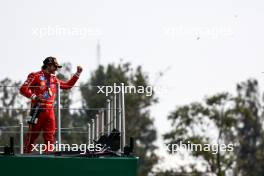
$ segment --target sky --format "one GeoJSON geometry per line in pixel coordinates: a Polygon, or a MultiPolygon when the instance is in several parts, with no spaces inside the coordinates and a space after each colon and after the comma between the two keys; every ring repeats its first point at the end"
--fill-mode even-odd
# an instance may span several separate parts
{"type": "MultiPolygon", "coordinates": [[[[159,94],[159,103],[151,108],[151,114],[155,121],[159,136],[158,145],[162,144],[161,136],[170,126],[167,117],[177,106],[203,100],[206,95],[211,95],[218,92],[227,91],[234,93],[236,84],[249,78],[256,78],[262,88],[264,76],[262,72],[264,63],[263,56],[264,27],[263,23],[264,7],[264,2],[260,0],[173,0],[95,0],[47,0],[43,1],[25,0],[7,0],[0,3],[0,19],[1,23],[0,42],[1,54],[0,79],[8,77],[14,80],[24,80],[30,72],[39,70],[43,60],[48,56],[56,56],[60,62],[70,62],[75,67],[80,64],[84,69],[80,81],[85,81],[89,78],[91,73],[97,66],[96,47],[99,41],[101,48],[100,63],[104,65],[111,63],[119,63],[121,58],[125,62],[131,62],[134,67],[141,65],[150,78],[151,83],[163,87],[165,91],[159,94]],[[164,72],[164,76],[157,80],[159,71],[164,72]]],[[[166,155],[163,149],[160,151],[166,159],[166,166],[174,166],[175,157],[166,155]]]]}

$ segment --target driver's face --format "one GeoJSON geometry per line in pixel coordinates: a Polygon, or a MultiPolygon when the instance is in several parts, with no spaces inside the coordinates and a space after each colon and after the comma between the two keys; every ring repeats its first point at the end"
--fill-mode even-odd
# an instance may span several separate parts
{"type": "Polygon", "coordinates": [[[55,74],[55,71],[57,71],[58,67],[54,65],[50,65],[49,67],[48,65],[48,69],[50,73],[55,74]]]}

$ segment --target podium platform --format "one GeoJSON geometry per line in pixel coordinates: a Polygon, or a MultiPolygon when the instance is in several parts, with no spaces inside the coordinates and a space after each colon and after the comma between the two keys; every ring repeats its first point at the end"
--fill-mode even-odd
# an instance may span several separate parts
{"type": "Polygon", "coordinates": [[[80,157],[72,157],[41,155],[16,155],[14,156],[0,156],[0,175],[17,176],[23,175],[30,176],[46,176],[50,175],[67,176],[137,176],[138,168],[138,157],[100,157],[96,158],[80,157]]]}

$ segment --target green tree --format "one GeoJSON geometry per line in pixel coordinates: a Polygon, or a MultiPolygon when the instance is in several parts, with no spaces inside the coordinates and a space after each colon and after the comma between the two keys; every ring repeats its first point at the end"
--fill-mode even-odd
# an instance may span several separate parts
{"type": "Polygon", "coordinates": [[[14,108],[22,108],[22,104],[20,95],[19,94],[18,87],[20,84],[20,82],[15,82],[8,78],[6,78],[0,81],[0,108],[1,106],[0,115],[0,138],[1,143],[0,145],[4,145],[9,144],[9,138],[14,136],[15,140],[15,145],[19,145],[19,128],[14,127],[10,128],[9,126],[17,126],[19,125],[19,121],[22,120],[22,117],[26,116],[26,112],[18,109],[14,111],[14,108]]]}
{"type": "MultiPolygon", "coordinates": [[[[146,96],[145,94],[125,94],[126,120],[126,138],[128,142],[128,137],[135,137],[135,147],[136,155],[140,157],[140,175],[143,176],[147,175],[151,170],[153,166],[157,163],[158,158],[153,151],[157,148],[156,147],[153,142],[156,140],[156,131],[153,125],[153,120],[150,116],[149,107],[153,104],[157,102],[157,100],[154,95],[150,96],[146,96]]],[[[97,94],[98,90],[96,86],[102,86],[109,85],[124,83],[125,85],[142,86],[146,87],[149,83],[148,78],[143,72],[140,66],[133,70],[129,63],[122,63],[118,65],[110,64],[106,67],[100,66],[93,72],[90,79],[86,83],[82,85],[81,92],[83,100],[83,108],[96,108],[105,107],[105,103],[107,98],[104,94],[97,94]]],[[[83,122],[86,124],[92,117],[93,119],[97,111],[84,111],[82,117],[90,117],[79,120],[79,124],[83,122]]]]}
{"type": "Polygon", "coordinates": [[[258,84],[257,80],[250,80],[237,85],[238,95],[236,99],[236,103],[235,112],[236,110],[238,120],[236,122],[235,126],[237,134],[237,138],[239,145],[237,149],[237,167],[234,174],[240,175],[239,174],[243,175],[254,176],[259,176],[263,175],[264,171],[264,132],[264,128],[263,124],[264,120],[263,115],[263,100],[260,95],[258,84]]]}
{"type": "Polygon", "coordinates": [[[258,176],[264,173],[263,167],[264,157],[263,146],[264,142],[263,137],[263,108],[258,88],[258,84],[256,80],[248,80],[237,85],[237,95],[235,96],[228,93],[221,93],[205,98],[205,102],[195,102],[188,105],[177,107],[175,111],[171,113],[168,119],[172,121],[173,129],[164,135],[164,139],[169,143],[179,143],[179,141],[189,141],[193,144],[201,144],[201,145],[217,143],[218,145],[217,151],[216,155],[213,148],[208,151],[191,151],[191,155],[196,158],[202,157],[207,164],[207,172],[214,173],[219,176],[225,175],[228,171],[236,175],[240,175],[258,176]],[[219,144],[230,144],[230,143],[235,145],[234,150],[227,152],[220,152],[219,144]],[[217,134],[214,139],[211,135],[215,133],[217,134]]]}

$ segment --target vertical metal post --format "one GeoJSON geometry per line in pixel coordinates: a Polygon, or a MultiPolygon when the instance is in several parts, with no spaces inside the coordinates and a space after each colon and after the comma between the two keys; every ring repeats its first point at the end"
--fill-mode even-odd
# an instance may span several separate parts
{"type": "Polygon", "coordinates": [[[88,144],[92,143],[91,142],[91,127],[89,122],[87,125],[87,132],[88,144]]]}
{"type": "Polygon", "coordinates": [[[61,113],[60,108],[61,110],[60,103],[61,105],[60,100],[60,84],[59,81],[56,85],[57,89],[57,97],[56,95],[57,101],[57,137],[58,143],[60,146],[61,142],[61,113]]]}
{"type": "Polygon", "coordinates": [[[122,151],[122,138],[121,140],[122,132],[121,125],[122,119],[121,121],[122,117],[122,110],[121,112],[122,104],[122,92],[119,92],[118,97],[118,129],[121,135],[120,138],[120,151],[122,151]]]}
{"type": "Polygon", "coordinates": [[[113,124],[114,124],[113,128],[116,129],[117,129],[116,120],[117,122],[116,118],[117,120],[116,115],[116,93],[114,93],[113,102],[113,124]]]}
{"type": "Polygon", "coordinates": [[[97,121],[95,122],[96,126],[95,124],[96,128],[95,140],[98,140],[99,138],[99,126],[100,126],[99,122],[100,124],[99,119],[99,114],[96,114],[95,120],[97,121]]]}
{"type": "Polygon", "coordinates": [[[121,122],[122,126],[121,124],[122,131],[121,129],[122,139],[122,146],[121,151],[123,151],[125,144],[126,146],[126,140],[125,142],[126,136],[125,129],[126,131],[125,124],[125,90],[124,83],[121,83],[122,89],[121,88],[122,92],[121,90],[122,96],[121,95],[122,105],[122,121],[121,119],[122,123],[121,122]]]}
{"type": "Polygon", "coordinates": [[[104,131],[105,124],[104,121],[104,109],[102,109],[100,113],[101,123],[101,135],[104,135],[105,132],[104,131]]]}
{"type": "Polygon", "coordinates": [[[98,113],[98,119],[99,123],[98,128],[98,139],[99,139],[101,135],[101,130],[102,132],[101,128],[102,124],[101,115],[101,110],[99,110],[98,113]]]}
{"type": "Polygon", "coordinates": [[[122,115],[122,95],[121,91],[118,95],[118,129],[121,133],[122,128],[121,130],[122,115]]]}
{"type": "Polygon", "coordinates": [[[21,121],[20,124],[20,154],[23,154],[24,141],[23,134],[23,121],[21,121]]]}
{"type": "Polygon", "coordinates": [[[107,99],[107,134],[109,135],[111,133],[110,124],[110,101],[111,100],[107,99]]]}
{"type": "Polygon", "coordinates": [[[95,122],[93,118],[91,123],[92,123],[91,135],[92,141],[91,143],[93,143],[95,138],[95,134],[94,136],[95,130],[95,123],[94,125],[95,122]]]}
{"type": "Polygon", "coordinates": [[[114,130],[113,129],[113,96],[111,96],[110,101],[110,125],[111,123],[110,127],[110,131],[114,130]]]}

